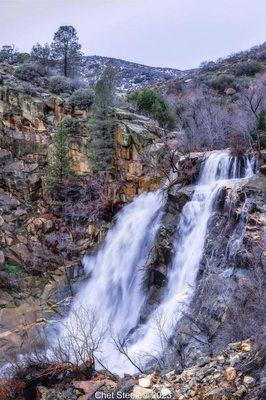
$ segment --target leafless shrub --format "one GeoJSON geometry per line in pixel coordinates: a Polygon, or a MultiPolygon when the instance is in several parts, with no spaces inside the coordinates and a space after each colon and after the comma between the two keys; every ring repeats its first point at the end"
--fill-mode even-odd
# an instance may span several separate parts
{"type": "Polygon", "coordinates": [[[261,246],[254,248],[252,256],[252,266],[245,277],[236,279],[234,292],[228,307],[226,322],[230,336],[236,340],[242,340],[252,336],[259,339],[265,323],[265,313],[264,311],[266,299],[265,290],[266,283],[265,278],[265,270],[261,261],[262,251],[261,246]]]}
{"type": "Polygon", "coordinates": [[[150,353],[143,353],[142,357],[146,364],[146,366],[150,364],[159,369],[178,368],[182,370],[185,368],[186,358],[185,351],[187,344],[183,339],[180,334],[176,332],[177,320],[174,315],[169,328],[169,325],[164,318],[163,314],[158,314],[156,318],[156,323],[155,328],[157,332],[159,339],[159,346],[150,353]],[[171,331],[171,334],[167,333],[171,331]]]}
{"type": "Polygon", "coordinates": [[[9,361],[11,366],[6,370],[6,379],[10,387],[14,389],[10,398],[20,391],[25,394],[27,392],[35,393],[37,385],[48,385],[63,381],[67,382],[76,379],[88,379],[93,375],[96,361],[105,371],[111,374],[103,364],[100,359],[101,349],[101,345],[105,335],[106,329],[99,320],[97,315],[93,310],[80,307],[73,307],[68,317],[64,320],[60,322],[61,330],[57,335],[56,339],[48,346],[44,345],[43,348],[34,348],[30,350],[28,354],[9,361]]]}
{"type": "Polygon", "coordinates": [[[104,337],[106,329],[101,323],[95,311],[90,309],[86,309],[80,306],[76,306],[71,309],[69,316],[65,320],[61,321],[61,331],[63,328],[63,333],[56,339],[49,351],[51,359],[53,359],[61,363],[68,363],[76,366],[83,365],[85,369],[87,369],[89,375],[92,367],[95,363],[96,352],[100,350],[100,347],[104,337]]]}
{"type": "Polygon", "coordinates": [[[136,357],[139,355],[135,355],[131,356],[130,354],[126,340],[126,339],[121,338],[119,335],[114,335],[113,333],[112,338],[113,344],[117,351],[125,357],[140,373],[144,373],[144,372],[141,368],[140,364],[136,361],[136,357]]]}
{"type": "Polygon", "coordinates": [[[261,147],[259,133],[256,128],[258,124],[259,118],[261,111],[266,109],[266,77],[259,77],[253,80],[252,84],[247,87],[244,85],[242,85],[241,94],[239,105],[244,111],[242,115],[244,114],[246,118],[249,122],[249,128],[250,134],[256,135],[256,140],[259,151],[261,147]]]}

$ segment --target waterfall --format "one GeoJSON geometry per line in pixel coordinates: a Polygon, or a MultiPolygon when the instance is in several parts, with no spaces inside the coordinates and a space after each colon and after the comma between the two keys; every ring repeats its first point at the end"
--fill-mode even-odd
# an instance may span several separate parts
{"type": "Polygon", "coordinates": [[[80,326],[79,318],[93,318],[86,311],[91,311],[97,318],[101,319],[100,324],[95,324],[96,335],[101,334],[104,326],[106,331],[102,346],[102,354],[101,359],[113,369],[116,362],[116,356],[110,336],[125,338],[138,324],[141,310],[145,302],[147,294],[143,288],[145,277],[145,264],[149,258],[150,253],[154,244],[157,231],[160,225],[161,217],[160,211],[163,206],[164,197],[161,191],[142,194],[136,198],[119,213],[116,224],[108,233],[102,247],[95,256],[86,256],[84,261],[85,272],[89,278],[86,284],[82,286],[73,303],[72,310],[65,320],[61,324],[59,335],[64,339],[66,334],[79,335],[78,330],[90,330],[91,326],[80,326]]]}
{"type": "MultiPolygon", "coordinates": [[[[145,352],[153,353],[160,345],[160,340],[156,326],[159,317],[163,314],[164,328],[168,334],[174,329],[173,320],[180,318],[184,309],[190,302],[194,289],[198,272],[204,249],[205,240],[208,228],[208,222],[214,211],[214,204],[221,188],[239,181],[240,178],[253,176],[253,161],[246,157],[242,161],[236,157],[230,156],[229,150],[211,152],[203,164],[199,179],[192,198],[184,207],[179,221],[176,228],[176,237],[174,245],[174,256],[168,271],[168,282],[163,298],[155,310],[151,313],[146,322],[141,325],[139,319],[147,298],[147,293],[143,287],[146,275],[145,270],[145,263],[149,257],[156,239],[156,234],[160,225],[161,217],[160,211],[163,204],[163,195],[160,191],[142,194],[122,210],[118,217],[116,225],[110,230],[102,247],[95,256],[86,257],[84,261],[86,272],[89,278],[86,283],[80,290],[74,302],[72,310],[87,309],[93,309],[99,319],[105,326],[104,336],[99,354],[102,362],[112,371],[120,374],[136,372],[135,368],[113,345],[112,336],[122,338],[123,343],[127,343],[127,351],[130,358],[135,359],[145,352]]],[[[71,310],[63,323],[75,325],[75,315],[71,310]]],[[[62,326],[59,335],[64,336],[65,330],[62,326]]]]}

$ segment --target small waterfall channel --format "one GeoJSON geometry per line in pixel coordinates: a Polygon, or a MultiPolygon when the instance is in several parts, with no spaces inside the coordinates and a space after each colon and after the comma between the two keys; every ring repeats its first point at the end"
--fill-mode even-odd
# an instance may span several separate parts
{"type": "Polygon", "coordinates": [[[88,280],[80,289],[66,318],[60,323],[58,337],[68,341],[67,332],[72,332],[82,341],[82,333],[101,336],[101,343],[95,353],[98,359],[113,372],[121,375],[136,372],[135,368],[114,344],[114,338],[118,338],[126,346],[128,354],[133,361],[148,351],[149,355],[158,350],[160,340],[156,324],[159,316],[163,314],[164,328],[169,335],[174,328],[172,319],[176,321],[182,316],[182,310],[187,307],[191,299],[204,249],[209,220],[213,213],[215,201],[221,188],[239,182],[241,178],[252,177],[254,168],[253,160],[245,156],[241,160],[231,156],[229,150],[211,152],[204,162],[200,174],[192,199],[183,208],[182,213],[176,228],[176,239],[174,245],[174,256],[168,268],[168,283],[161,301],[155,310],[150,314],[145,323],[140,324],[141,311],[145,305],[148,293],[143,284],[146,276],[145,265],[156,242],[156,235],[160,225],[165,198],[162,192],[145,193],[136,198],[120,212],[115,225],[108,233],[103,245],[96,255],[85,257],[84,262],[88,280]],[[87,313],[93,310],[94,329],[91,333],[92,318],[87,313]],[[77,322],[77,318],[82,320],[82,327],[77,322]]]}

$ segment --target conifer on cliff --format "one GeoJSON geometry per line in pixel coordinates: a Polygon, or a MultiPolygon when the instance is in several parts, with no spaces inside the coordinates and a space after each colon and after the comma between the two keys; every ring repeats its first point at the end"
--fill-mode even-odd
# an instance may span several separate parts
{"type": "Polygon", "coordinates": [[[113,166],[113,160],[115,152],[114,127],[115,123],[114,101],[113,86],[113,69],[109,66],[102,77],[95,86],[95,93],[94,102],[92,108],[92,115],[88,122],[88,127],[90,132],[91,138],[89,146],[89,154],[92,160],[92,168],[94,173],[103,173],[110,172],[113,166]]]}
{"type": "Polygon", "coordinates": [[[70,152],[70,148],[68,136],[68,130],[66,121],[64,119],[58,124],[58,128],[53,138],[53,140],[48,157],[48,164],[46,170],[45,185],[46,189],[51,195],[56,196],[67,184],[70,179],[74,174],[72,168],[73,160],[70,152]]]}

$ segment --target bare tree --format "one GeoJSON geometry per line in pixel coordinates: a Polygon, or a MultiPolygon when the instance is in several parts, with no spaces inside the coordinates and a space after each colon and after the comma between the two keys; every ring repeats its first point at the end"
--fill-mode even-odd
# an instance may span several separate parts
{"type": "Polygon", "coordinates": [[[96,361],[104,369],[111,374],[103,364],[100,359],[101,349],[101,345],[105,336],[106,329],[100,321],[94,310],[77,307],[73,307],[69,315],[60,325],[63,329],[57,333],[58,337],[49,345],[43,343],[43,347],[35,347],[29,350],[28,354],[17,358],[10,361],[10,367],[7,368],[6,375],[14,379],[25,380],[29,383],[36,385],[44,382],[49,383],[63,380],[65,376],[82,376],[87,378],[91,377],[95,367],[96,361]]]}
{"type": "Polygon", "coordinates": [[[241,91],[241,96],[240,103],[245,111],[250,122],[250,133],[256,134],[257,147],[260,152],[261,146],[259,132],[257,128],[258,123],[261,112],[266,109],[266,78],[263,76],[254,79],[250,86],[246,87],[247,86],[242,86],[241,91]]]}
{"type": "Polygon", "coordinates": [[[62,322],[63,331],[61,335],[57,338],[50,351],[51,358],[64,363],[69,363],[75,365],[83,365],[88,371],[88,373],[95,364],[96,353],[100,351],[101,344],[105,335],[106,330],[100,321],[95,311],[90,309],[86,309],[80,306],[76,306],[71,309],[69,316],[62,322]]]}

